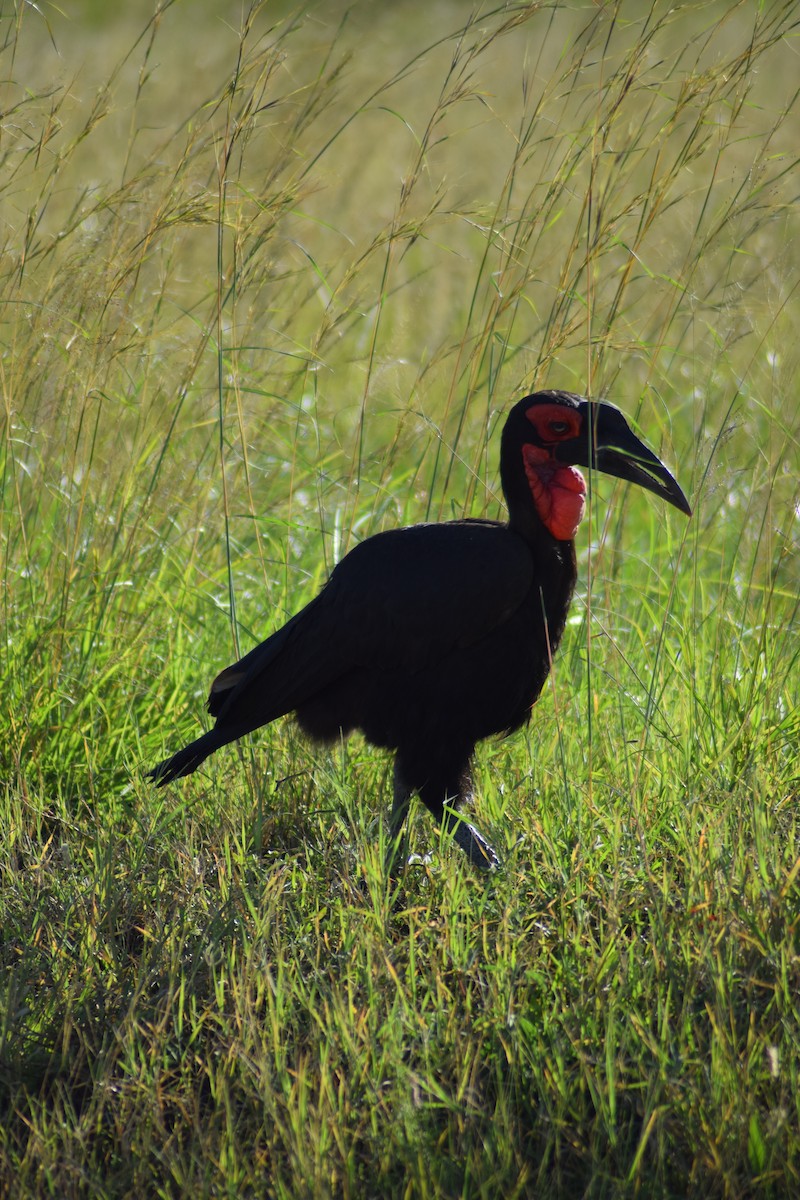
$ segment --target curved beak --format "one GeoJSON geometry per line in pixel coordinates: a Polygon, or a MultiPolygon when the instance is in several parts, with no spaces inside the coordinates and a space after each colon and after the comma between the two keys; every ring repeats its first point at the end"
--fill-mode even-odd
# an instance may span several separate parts
{"type": "Polygon", "coordinates": [[[665,465],[636,437],[620,411],[608,404],[596,402],[585,402],[585,435],[563,443],[558,447],[557,458],[566,462],[564,452],[569,448],[569,463],[596,469],[612,476],[635,483],[661,497],[690,517],[692,510],[680,486],[665,465]]]}

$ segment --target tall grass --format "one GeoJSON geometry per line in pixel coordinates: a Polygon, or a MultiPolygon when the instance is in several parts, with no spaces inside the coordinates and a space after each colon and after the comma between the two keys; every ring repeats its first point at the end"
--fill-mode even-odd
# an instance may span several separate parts
{"type": "Polygon", "coordinates": [[[662,1195],[777,1196],[797,1193],[800,1114],[798,743],[798,361],[796,21],[793,4],[509,5],[471,14],[459,4],[291,8],[264,3],[229,10],[175,1],[110,19],[87,3],[74,18],[20,4],[0,12],[0,132],[2,472],[2,766],[0,1085],[0,1192],[11,1195],[662,1195]],[[487,885],[419,817],[413,845],[434,854],[389,895],[380,871],[388,762],[357,739],[329,754],[308,747],[286,722],[217,757],[188,783],[154,795],[140,771],[199,727],[208,678],[311,597],[347,546],[383,526],[499,511],[498,431],[510,402],[538,386],[566,387],[617,402],[673,468],[696,505],[690,524],[646,495],[597,477],[579,547],[581,584],[551,682],[527,733],[480,749],[477,805],[505,866],[487,885]]]}

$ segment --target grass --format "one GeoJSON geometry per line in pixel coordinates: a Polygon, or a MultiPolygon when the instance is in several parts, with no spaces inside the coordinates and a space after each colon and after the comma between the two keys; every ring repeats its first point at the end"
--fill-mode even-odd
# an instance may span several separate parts
{"type": "Polygon", "coordinates": [[[798,382],[796,17],[793,4],[511,5],[469,14],[462,5],[232,6],[223,23],[218,6],[173,2],[112,19],[104,7],[3,5],[0,145],[2,470],[2,843],[0,847],[0,1195],[29,1196],[794,1196],[800,1188],[800,974],[798,382]],[[505,861],[487,884],[416,815],[413,848],[433,855],[388,896],[380,868],[390,764],[360,740],[320,753],[284,722],[217,756],[188,782],[156,794],[140,772],[198,730],[209,678],[309,599],[349,544],[385,526],[499,511],[498,431],[510,402],[540,385],[570,388],[615,401],[671,466],[696,507],[690,523],[641,492],[598,477],[578,544],[581,584],[551,682],[526,733],[481,747],[476,816],[505,861]]]}

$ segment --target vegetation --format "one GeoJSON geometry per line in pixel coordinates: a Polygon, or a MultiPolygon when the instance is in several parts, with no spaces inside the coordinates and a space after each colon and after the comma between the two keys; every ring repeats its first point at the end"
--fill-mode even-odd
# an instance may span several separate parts
{"type": "Polygon", "coordinates": [[[0,10],[0,295],[2,635],[0,918],[0,1195],[29,1196],[788,1196],[800,1193],[800,639],[797,191],[797,12],[791,3],[581,3],[340,5],[126,4],[122,16],[87,1],[70,9],[7,2],[0,10]],[[219,755],[187,782],[157,794],[140,772],[199,729],[210,677],[310,598],[348,545],[383,526],[499,511],[497,431],[511,402],[539,386],[563,387],[616,402],[673,470],[696,506],[690,523],[640,491],[597,478],[578,544],[582,582],[552,681],[526,733],[481,748],[475,816],[505,860],[487,883],[419,817],[410,831],[418,855],[395,890],[382,879],[382,826],[390,785],[386,757],[356,739],[330,753],[308,746],[286,721],[219,755]]]}

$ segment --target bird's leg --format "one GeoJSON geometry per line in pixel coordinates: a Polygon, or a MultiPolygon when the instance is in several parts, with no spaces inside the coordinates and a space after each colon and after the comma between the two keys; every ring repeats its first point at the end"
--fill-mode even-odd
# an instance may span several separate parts
{"type": "Polygon", "coordinates": [[[444,806],[442,825],[446,832],[450,833],[454,840],[467,855],[471,863],[481,869],[486,871],[499,867],[500,861],[496,853],[480,832],[468,822],[453,808],[444,806]]]}
{"type": "Polygon", "coordinates": [[[457,810],[462,802],[471,798],[472,792],[471,776],[468,757],[459,767],[443,772],[436,780],[430,779],[419,790],[420,797],[446,833],[452,836],[457,845],[466,853],[471,863],[480,869],[488,871],[499,866],[501,862],[494,850],[478,830],[461,816],[457,810]]]}
{"type": "Polygon", "coordinates": [[[403,829],[409,809],[410,800],[414,790],[405,780],[397,763],[395,761],[393,781],[393,803],[389,821],[389,838],[387,846],[385,866],[387,874],[391,875],[398,859],[404,860],[406,856],[406,837],[403,829]]]}

